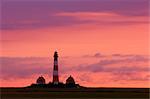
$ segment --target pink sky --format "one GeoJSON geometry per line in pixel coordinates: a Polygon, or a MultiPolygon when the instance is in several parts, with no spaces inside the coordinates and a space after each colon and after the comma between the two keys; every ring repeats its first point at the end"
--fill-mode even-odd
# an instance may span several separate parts
{"type": "Polygon", "coordinates": [[[53,54],[56,49],[60,55],[59,60],[60,77],[61,81],[65,82],[65,80],[69,75],[73,75],[77,83],[85,86],[104,87],[149,87],[150,74],[149,73],[149,60],[148,58],[149,54],[148,50],[149,40],[148,26],[149,22],[148,9],[148,0],[115,0],[117,1],[109,0],[96,0],[92,1],[88,0],[78,1],[58,0],[44,1],[40,0],[36,1],[34,0],[30,1],[20,0],[22,1],[14,0],[15,1],[6,0],[2,2],[1,47],[1,53],[0,57],[1,65],[1,86],[25,86],[35,82],[39,75],[44,75],[47,82],[52,81],[53,54]]]}

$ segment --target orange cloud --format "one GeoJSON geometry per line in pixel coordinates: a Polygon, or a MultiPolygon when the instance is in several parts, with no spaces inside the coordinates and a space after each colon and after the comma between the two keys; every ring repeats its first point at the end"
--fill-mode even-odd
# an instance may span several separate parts
{"type": "Polygon", "coordinates": [[[98,23],[99,22],[105,23],[109,22],[109,24],[113,23],[114,21],[114,23],[121,22],[125,23],[126,22],[130,24],[131,23],[146,23],[150,22],[148,20],[148,16],[125,16],[114,13],[108,12],[59,12],[61,13],[56,13],[55,16],[66,16],[77,18],[79,20],[85,20],[94,21],[98,23]]]}

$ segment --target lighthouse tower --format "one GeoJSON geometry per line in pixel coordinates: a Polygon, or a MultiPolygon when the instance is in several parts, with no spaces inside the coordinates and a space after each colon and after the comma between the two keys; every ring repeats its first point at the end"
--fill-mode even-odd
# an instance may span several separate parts
{"type": "Polygon", "coordinates": [[[53,84],[58,84],[59,82],[58,68],[58,55],[56,50],[54,53],[54,62],[53,75],[53,84]]]}

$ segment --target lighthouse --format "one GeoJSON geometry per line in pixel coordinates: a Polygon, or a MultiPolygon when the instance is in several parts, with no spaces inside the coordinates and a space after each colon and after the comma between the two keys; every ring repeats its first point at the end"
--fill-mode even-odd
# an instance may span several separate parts
{"type": "Polygon", "coordinates": [[[54,53],[54,62],[53,75],[53,84],[58,84],[59,82],[58,68],[58,54],[56,50],[54,53]]]}

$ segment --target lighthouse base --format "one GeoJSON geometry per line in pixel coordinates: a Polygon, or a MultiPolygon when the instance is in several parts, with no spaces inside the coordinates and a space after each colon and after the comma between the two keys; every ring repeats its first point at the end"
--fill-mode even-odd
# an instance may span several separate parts
{"type": "Polygon", "coordinates": [[[82,87],[78,84],[69,85],[71,84],[65,84],[61,82],[57,83],[58,84],[54,83],[56,84],[49,82],[51,83],[45,84],[39,84],[41,85],[37,84],[33,84],[30,86],[27,87],[38,88],[80,88],[82,87]]]}
{"type": "Polygon", "coordinates": [[[53,82],[54,85],[58,85],[60,83],[58,82],[53,82]]]}

